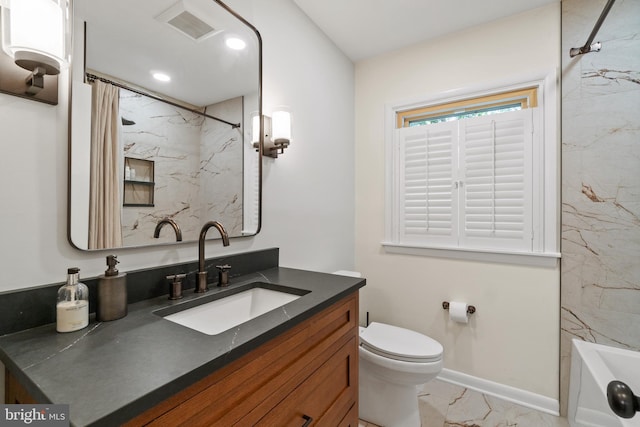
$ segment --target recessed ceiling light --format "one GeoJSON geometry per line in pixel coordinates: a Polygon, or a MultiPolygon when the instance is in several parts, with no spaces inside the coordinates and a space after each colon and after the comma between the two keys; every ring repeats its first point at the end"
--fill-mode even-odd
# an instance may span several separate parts
{"type": "Polygon", "coordinates": [[[169,75],[159,72],[158,72],[151,73],[155,79],[162,82],[169,82],[171,79],[169,75]]]}
{"type": "Polygon", "coordinates": [[[226,39],[226,44],[230,49],[237,50],[241,50],[245,48],[246,47],[246,43],[242,40],[234,37],[235,38],[230,38],[226,39]]]}

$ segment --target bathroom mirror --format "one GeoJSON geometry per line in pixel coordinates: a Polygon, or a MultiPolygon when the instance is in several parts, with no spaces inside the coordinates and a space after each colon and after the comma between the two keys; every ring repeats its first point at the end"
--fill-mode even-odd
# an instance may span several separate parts
{"type": "MultiPolygon", "coordinates": [[[[261,40],[256,28],[219,0],[73,0],[73,43],[70,81],[69,196],[69,240],[79,249],[94,250],[176,243],[179,233],[183,242],[196,241],[203,224],[214,219],[224,225],[230,237],[254,235],[260,231],[261,155],[251,144],[251,118],[261,114],[261,40]],[[157,225],[164,220],[166,225],[156,232],[157,225]]],[[[220,238],[214,233],[209,233],[210,238],[220,238]]]]}

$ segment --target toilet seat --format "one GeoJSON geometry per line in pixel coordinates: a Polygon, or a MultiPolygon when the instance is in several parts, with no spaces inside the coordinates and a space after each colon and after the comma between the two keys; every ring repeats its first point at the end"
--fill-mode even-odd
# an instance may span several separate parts
{"type": "Polygon", "coordinates": [[[442,345],[433,339],[417,332],[394,326],[381,323],[373,322],[366,328],[361,329],[360,334],[360,345],[365,349],[380,356],[395,360],[408,362],[421,363],[427,363],[441,360],[443,351],[442,345]]]}

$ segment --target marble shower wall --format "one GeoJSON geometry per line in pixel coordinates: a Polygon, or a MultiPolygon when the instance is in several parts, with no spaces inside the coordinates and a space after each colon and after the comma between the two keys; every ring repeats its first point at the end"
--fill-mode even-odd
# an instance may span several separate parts
{"type": "MultiPolygon", "coordinates": [[[[122,220],[124,246],[132,246],[176,241],[172,228],[165,225],[158,240],[153,238],[155,226],[162,218],[170,217],[180,225],[184,240],[197,240],[201,225],[208,220],[219,220],[226,228],[230,235],[240,235],[242,226],[242,134],[240,130],[171,105],[127,91],[121,90],[120,109],[122,117],[135,123],[121,127],[124,156],[153,161],[155,170],[154,207],[123,207],[122,220]]],[[[206,108],[208,113],[215,116],[214,109],[224,113],[224,117],[233,122],[242,122],[242,97],[206,108]]]]}
{"type": "MultiPolygon", "coordinates": [[[[200,191],[201,211],[200,216],[203,223],[209,220],[216,220],[222,223],[230,235],[237,236],[242,234],[243,226],[243,159],[242,128],[234,128],[214,120],[207,119],[202,127],[200,168],[201,180],[200,191]]],[[[242,98],[236,98],[206,108],[208,114],[236,123],[242,116],[242,98]]]]}
{"type": "Polygon", "coordinates": [[[562,0],[562,212],[561,312],[561,412],[566,414],[570,366],[571,342],[573,338],[640,351],[640,0],[617,0],[594,40],[602,42],[602,51],[569,58],[569,48],[583,46],[606,2],[602,0],[562,0]]]}

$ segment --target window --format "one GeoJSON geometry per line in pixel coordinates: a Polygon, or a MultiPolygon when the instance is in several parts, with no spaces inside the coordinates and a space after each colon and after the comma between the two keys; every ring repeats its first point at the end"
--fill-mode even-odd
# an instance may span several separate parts
{"type": "Polygon", "coordinates": [[[555,165],[557,155],[548,146],[557,146],[557,141],[549,141],[545,151],[545,112],[539,102],[545,86],[542,82],[538,84],[493,91],[451,100],[437,100],[408,108],[390,106],[394,126],[387,144],[387,235],[384,244],[387,248],[421,248],[521,255],[549,255],[557,258],[557,213],[555,219],[545,209],[557,210],[557,176],[544,168],[555,165]]]}
{"type": "Polygon", "coordinates": [[[397,128],[456,120],[467,118],[537,107],[537,86],[528,88],[511,90],[498,93],[442,103],[397,112],[397,128]]]}

